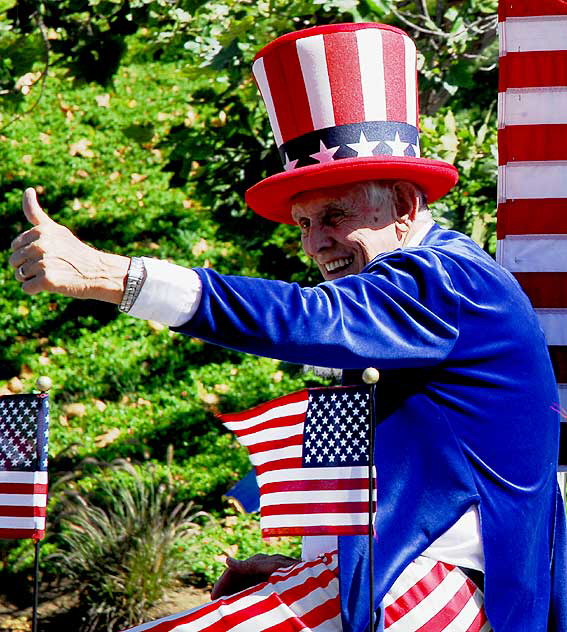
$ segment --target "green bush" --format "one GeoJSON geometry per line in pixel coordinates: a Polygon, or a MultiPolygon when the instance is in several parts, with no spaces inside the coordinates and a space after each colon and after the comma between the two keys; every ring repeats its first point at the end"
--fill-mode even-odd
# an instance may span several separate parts
{"type": "Polygon", "coordinates": [[[63,535],[59,552],[52,555],[51,564],[57,564],[79,594],[79,609],[82,614],[81,631],[87,632],[105,630],[111,631],[141,623],[147,616],[147,609],[161,599],[165,591],[180,574],[182,558],[180,544],[200,530],[200,526],[196,521],[206,515],[191,503],[183,504],[176,503],[171,485],[164,479],[143,477],[129,467],[130,475],[109,478],[99,476],[98,484],[88,493],[68,493],[65,498],[63,511],[60,517],[63,535]]]}
{"type": "Polygon", "coordinates": [[[219,520],[214,520],[205,525],[193,538],[185,540],[181,545],[183,555],[187,562],[187,567],[191,569],[191,573],[186,579],[192,582],[196,581],[210,586],[219,578],[226,566],[224,562],[226,556],[241,559],[245,559],[257,553],[278,553],[299,559],[301,554],[301,537],[289,537],[262,539],[259,525],[259,516],[255,514],[243,514],[235,510],[228,510],[225,517],[219,520]]]}

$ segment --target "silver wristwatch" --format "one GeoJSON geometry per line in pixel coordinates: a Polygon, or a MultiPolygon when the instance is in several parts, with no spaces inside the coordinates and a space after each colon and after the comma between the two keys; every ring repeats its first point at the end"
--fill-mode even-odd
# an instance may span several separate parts
{"type": "Polygon", "coordinates": [[[142,257],[132,257],[130,263],[124,294],[119,306],[119,310],[126,313],[130,311],[140,292],[146,277],[146,269],[142,257]]]}

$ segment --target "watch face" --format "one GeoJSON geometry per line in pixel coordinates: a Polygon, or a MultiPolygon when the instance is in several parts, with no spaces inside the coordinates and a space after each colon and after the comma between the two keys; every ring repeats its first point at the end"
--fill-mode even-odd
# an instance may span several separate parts
{"type": "Polygon", "coordinates": [[[145,266],[142,258],[138,257],[132,257],[131,259],[127,278],[125,291],[118,309],[123,312],[128,312],[134,304],[143,285],[145,278],[145,266]]]}

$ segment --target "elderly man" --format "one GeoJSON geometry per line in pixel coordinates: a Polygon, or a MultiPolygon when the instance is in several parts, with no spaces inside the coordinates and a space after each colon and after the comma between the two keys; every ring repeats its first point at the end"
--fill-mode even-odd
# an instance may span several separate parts
{"type": "MultiPolygon", "coordinates": [[[[27,293],[46,291],[113,302],[134,316],[159,320],[182,332],[227,347],[293,362],[343,368],[346,383],[356,383],[369,365],[380,369],[375,457],[378,474],[378,507],[375,522],[375,604],[385,629],[520,632],[567,629],[565,516],[555,477],[558,438],[557,393],[545,341],[530,304],[513,278],[467,237],[435,225],[426,205],[446,193],[457,180],[453,166],[419,157],[414,47],[404,32],[379,24],[321,26],[281,37],[258,54],[253,71],[267,106],[285,170],[251,188],[246,198],[255,211],[274,220],[298,224],[305,253],[315,261],[325,281],[312,289],[276,281],[220,275],[209,269],[185,269],[162,261],[124,257],[91,249],[46,215],[31,189],[24,194],[24,214],[34,226],[14,240],[11,262],[27,293]]],[[[213,592],[218,601],[156,625],[155,630],[268,630],[275,623],[266,613],[284,610],[282,629],[361,632],[368,627],[367,591],[369,554],[367,538],[356,536],[304,538],[303,564],[277,556],[256,556],[247,561],[227,560],[228,568],[213,592]],[[308,606],[295,593],[298,586],[310,586],[308,606]]],[[[155,629],[150,623],[136,630],[155,629]]]]}

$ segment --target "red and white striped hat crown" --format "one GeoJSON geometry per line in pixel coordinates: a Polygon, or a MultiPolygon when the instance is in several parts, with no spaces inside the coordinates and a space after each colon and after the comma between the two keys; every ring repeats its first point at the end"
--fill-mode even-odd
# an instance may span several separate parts
{"type": "Polygon", "coordinates": [[[246,202],[258,214],[276,221],[292,223],[290,198],[301,192],[367,180],[407,180],[419,185],[430,203],[448,192],[458,179],[456,169],[450,164],[420,157],[416,60],[416,47],[407,34],[395,27],[373,23],[318,26],[281,36],[262,49],[255,57],[253,73],[268,111],[269,118],[285,171],[262,180],[246,192],[246,202]]]}

